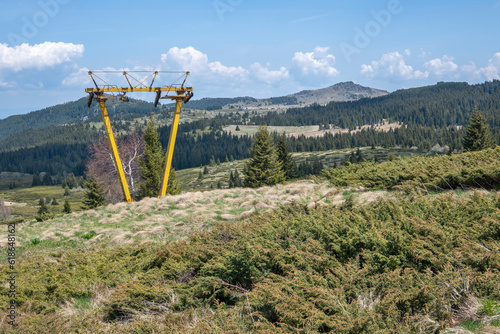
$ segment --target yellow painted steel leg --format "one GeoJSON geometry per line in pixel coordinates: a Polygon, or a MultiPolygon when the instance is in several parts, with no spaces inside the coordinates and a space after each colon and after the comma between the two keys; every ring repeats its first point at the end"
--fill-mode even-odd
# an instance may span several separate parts
{"type": "Polygon", "coordinates": [[[117,171],[124,196],[124,200],[127,202],[132,202],[132,199],[129,190],[123,167],[113,133],[109,117],[105,103],[105,100],[99,100],[99,104],[106,132],[112,153],[112,154],[117,171]]]}
{"type": "Polygon", "coordinates": [[[183,97],[176,99],[176,105],[172,123],[169,139],[164,167],[162,183],[160,189],[159,197],[165,196],[166,194],[173,155],[176,138],[181,109],[183,101],[183,97]]]}

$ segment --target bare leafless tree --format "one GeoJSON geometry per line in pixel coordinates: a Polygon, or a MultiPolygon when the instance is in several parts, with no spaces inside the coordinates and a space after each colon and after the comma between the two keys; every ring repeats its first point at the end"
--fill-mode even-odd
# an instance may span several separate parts
{"type": "MultiPolygon", "coordinates": [[[[95,178],[100,186],[106,191],[106,201],[113,203],[119,202],[123,200],[123,196],[117,174],[117,172],[107,138],[103,138],[95,142],[90,145],[89,150],[90,154],[86,165],[89,176],[95,178]]],[[[144,142],[142,136],[136,131],[135,131],[124,137],[120,137],[116,140],[122,163],[132,197],[136,197],[136,191],[138,183],[140,179],[140,168],[137,160],[142,156],[144,149],[144,142]]]]}

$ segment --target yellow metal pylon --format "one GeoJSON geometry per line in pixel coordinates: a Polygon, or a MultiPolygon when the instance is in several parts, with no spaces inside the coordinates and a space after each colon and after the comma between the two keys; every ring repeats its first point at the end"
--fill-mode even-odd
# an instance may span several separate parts
{"type": "MultiPolygon", "coordinates": [[[[123,101],[129,101],[125,94],[131,92],[155,92],[156,94],[154,105],[156,107],[160,99],[170,99],[176,101],[175,109],[170,133],[160,190],[158,197],[165,196],[167,188],[174,149],[182,105],[182,103],[187,103],[193,96],[193,87],[183,87],[190,72],[182,72],[183,81],[181,85],[174,85],[159,87],[152,87],[155,80],[159,72],[155,71],[149,77],[142,81],[136,79],[128,72],[121,72],[125,77],[128,83],[129,87],[120,88],[114,85],[110,85],[96,75],[96,72],[88,72],[96,87],[84,89],[89,95],[88,105],[89,107],[94,99],[98,101],[105,128],[113,158],[118,175],[125,201],[132,202],[133,200],[130,194],[129,188],[121,161],[105,103],[107,99],[119,99],[123,101]],[[130,78],[138,82],[136,86],[132,86],[130,78]],[[96,78],[105,83],[101,85],[96,84],[96,78]],[[145,83],[149,78],[152,78],[148,85],[145,83]],[[161,93],[165,93],[164,97],[161,93]]],[[[110,73],[110,70],[105,73],[110,73]]]]}

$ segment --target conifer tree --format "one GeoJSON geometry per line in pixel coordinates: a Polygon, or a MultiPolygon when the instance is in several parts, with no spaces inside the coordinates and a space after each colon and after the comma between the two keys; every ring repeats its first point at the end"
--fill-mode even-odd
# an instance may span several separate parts
{"type": "Polygon", "coordinates": [[[323,170],[323,165],[318,157],[319,156],[314,155],[312,161],[312,173],[313,175],[317,175],[320,174],[321,170],[323,170]]]}
{"type": "Polygon", "coordinates": [[[42,182],[41,181],[40,176],[38,172],[35,172],[33,175],[32,183],[32,187],[36,186],[41,185],[42,182]]]}
{"type": "Polygon", "coordinates": [[[175,169],[171,168],[168,181],[167,188],[166,192],[171,195],[175,195],[180,193],[181,190],[180,187],[178,179],[177,180],[175,169]]]}
{"type": "Polygon", "coordinates": [[[234,184],[234,176],[233,171],[230,171],[229,183],[228,187],[230,188],[234,188],[235,187],[234,184]]]}
{"type": "Polygon", "coordinates": [[[40,205],[38,212],[39,215],[48,214],[49,212],[49,210],[46,204],[45,198],[40,198],[39,201],[39,207],[40,205]]]}
{"type": "Polygon", "coordinates": [[[489,148],[494,148],[496,145],[492,135],[487,124],[485,120],[476,107],[473,112],[466,130],[466,134],[463,141],[463,152],[477,151],[489,148]]]}
{"type": "Polygon", "coordinates": [[[153,197],[158,195],[161,184],[161,176],[163,168],[164,153],[159,139],[159,135],[153,116],[151,116],[148,122],[144,135],[144,139],[145,147],[143,157],[139,159],[139,163],[141,171],[141,175],[144,180],[140,187],[140,197],[153,197]]]}
{"type": "Polygon", "coordinates": [[[237,169],[235,169],[234,176],[234,187],[242,187],[243,184],[237,169]]]}
{"type": "Polygon", "coordinates": [[[294,178],[296,175],[296,169],[297,167],[295,161],[292,156],[289,152],[289,148],[285,141],[285,137],[283,134],[279,139],[277,147],[277,152],[278,160],[281,164],[282,169],[285,174],[285,178],[288,180],[294,178]]]}
{"type": "Polygon", "coordinates": [[[45,173],[45,174],[42,179],[42,184],[48,186],[54,185],[53,184],[52,178],[49,173],[45,173]]]}
{"type": "Polygon", "coordinates": [[[71,213],[71,207],[69,202],[66,198],[65,200],[63,209],[63,213],[71,213]]]}
{"type": "Polygon", "coordinates": [[[86,192],[84,193],[82,201],[86,209],[92,209],[104,205],[105,197],[97,182],[96,178],[91,178],[86,181],[86,192]]]}
{"type": "Polygon", "coordinates": [[[283,182],[285,179],[285,173],[282,171],[280,162],[278,160],[277,154],[270,135],[266,126],[260,126],[256,134],[255,133],[254,141],[250,150],[250,159],[245,172],[245,185],[249,187],[258,187],[266,185],[274,185],[283,182]]]}

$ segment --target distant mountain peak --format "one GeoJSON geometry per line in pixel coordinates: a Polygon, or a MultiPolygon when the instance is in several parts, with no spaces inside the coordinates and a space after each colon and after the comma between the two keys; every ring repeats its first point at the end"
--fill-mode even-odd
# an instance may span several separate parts
{"type": "Polygon", "coordinates": [[[382,96],[389,94],[389,92],[359,85],[351,81],[341,82],[325,88],[312,90],[305,90],[297,93],[289,95],[297,98],[298,101],[306,105],[314,103],[322,104],[326,104],[333,101],[339,102],[352,101],[358,100],[362,98],[370,98],[382,96]]]}

